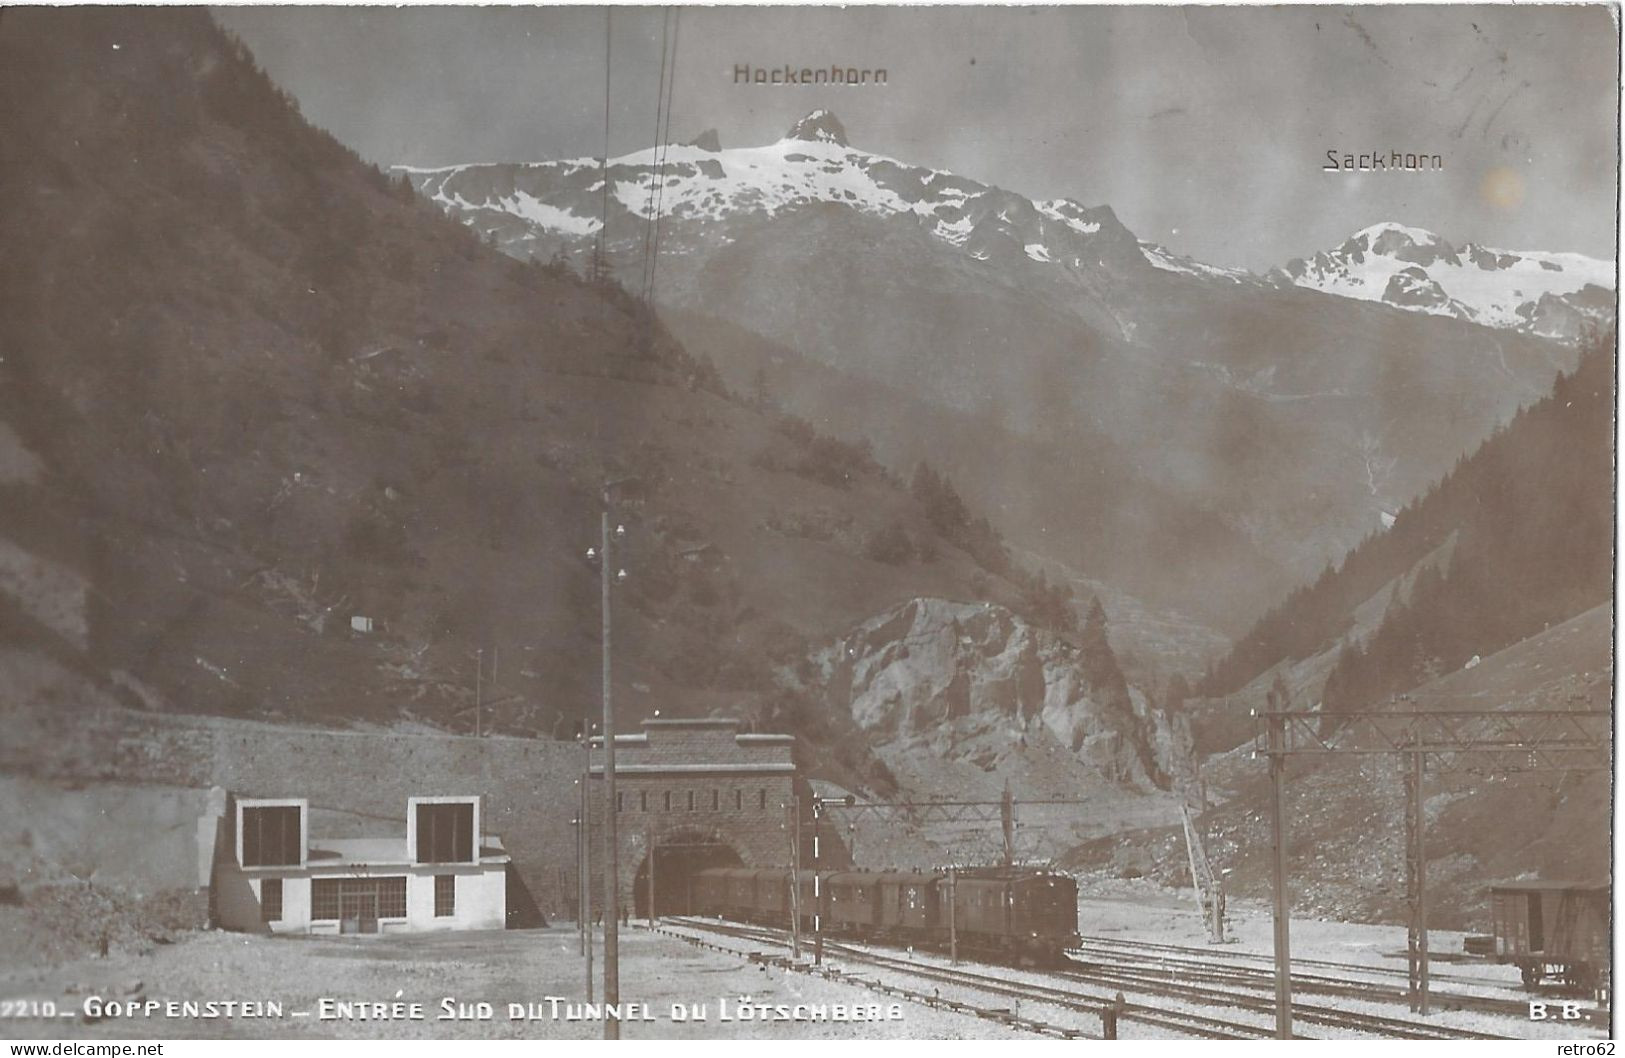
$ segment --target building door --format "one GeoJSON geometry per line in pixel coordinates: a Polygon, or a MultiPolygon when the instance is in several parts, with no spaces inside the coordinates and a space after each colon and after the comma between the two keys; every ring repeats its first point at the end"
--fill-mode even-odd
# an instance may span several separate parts
{"type": "Polygon", "coordinates": [[[376,933],[378,929],[378,899],[376,889],[370,886],[347,887],[340,893],[340,933],[376,933]]]}

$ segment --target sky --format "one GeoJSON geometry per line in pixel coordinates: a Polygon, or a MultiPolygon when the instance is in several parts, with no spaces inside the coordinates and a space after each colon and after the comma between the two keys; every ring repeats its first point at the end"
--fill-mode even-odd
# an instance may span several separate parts
{"type": "MultiPolygon", "coordinates": [[[[1618,80],[1617,34],[1607,7],[1530,5],[1490,7],[1035,7],[683,8],[677,14],[671,138],[680,141],[714,127],[726,147],[772,143],[806,112],[825,107],[841,118],[854,147],[958,173],[1036,198],[1064,197],[1112,208],[1137,236],[1211,263],[1262,270],[1331,246],[1371,223],[1393,220],[1435,231],[1453,242],[1615,256],[1618,80]],[[885,68],[885,86],[751,86],[734,84],[734,65],[885,68]],[[1443,172],[1325,173],[1327,149],[1342,153],[1409,152],[1441,155],[1443,172]]],[[[220,8],[214,10],[312,119],[374,162],[424,165],[600,156],[605,146],[605,8],[220,8]]],[[[609,150],[616,156],[653,143],[664,17],[660,8],[616,8],[609,15],[609,150]]]]}

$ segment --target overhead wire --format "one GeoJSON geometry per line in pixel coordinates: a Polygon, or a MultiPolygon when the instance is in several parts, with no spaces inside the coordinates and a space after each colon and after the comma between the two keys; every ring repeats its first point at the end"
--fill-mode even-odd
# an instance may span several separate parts
{"type": "Polygon", "coordinates": [[[604,113],[603,136],[603,154],[601,164],[601,220],[596,249],[597,259],[594,264],[594,278],[600,278],[607,268],[608,179],[607,174],[610,134],[612,40],[612,7],[605,7],[604,113]]]}
{"type": "Polygon", "coordinates": [[[655,220],[657,181],[654,163],[659,157],[662,140],[661,135],[662,122],[667,104],[666,83],[667,56],[671,19],[671,8],[666,8],[663,12],[661,43],[661,63],[657,83],[657,102],[650,161],[651,165],[644,212],[646,219],[642,252],[642,268],[640,274],[640,291],[647,300],[652,279],[652,259],[651,250],[655,220]]]}
{"type": "Polygon", "coordinates": [[[646,299],[652,305],[655,294],[664,209],[663,205],[665,185],[664,176],[669,149],[671,117],[680,34],[681,8],[673,9],[670,60],[665,63],[667,82],[665,93],[666,105],[665,132],[657,136],[659,143],[656,179],[658,184],[654,222],[654,233],[650,266],[649,282],[646,299]]]}

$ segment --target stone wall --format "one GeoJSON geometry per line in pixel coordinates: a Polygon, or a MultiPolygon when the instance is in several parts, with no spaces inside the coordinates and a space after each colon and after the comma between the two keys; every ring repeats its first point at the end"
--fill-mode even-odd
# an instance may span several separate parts
{"type": "MultiPolygon", "coordinates": [[[[81,785],[87,782],[124,783],[206,790],[217,786],[246,797],[308,797],[311,807],[311,832],[319,837],[401,834],[410,795],[479,794],[484,798],[483,830],[501,837],[530,896],[547,916],[572,917],[577,897],[575,820],[585,753],[578,743],[512,738],[324,729],[107,708],[94,710],[4,711],[0,716],[9,734],[0,743],[0,773],[81,785]]],[[[788,857],[782,808],[792,787],[791,740],[783,736],[736,736],[731,723],[702,722],[695,726],[653,720],[644,734],[617,738],[617,777],[623,791],[661,796],[643,812],[634,796],[623,813],[618,845],[622,897],[628,900],[650,836],[708,830],[735,849],[746,864],[778,865],[788,857]],[[669,789],[679,810],[655,812],[669,789]],[[758,800],[729,801],[735,788],[758,800]],[[696,791],[696,811],[687,811],[688,790],[696,791]],[[718,790],[719,810],[710,811],[711,790],[718,790]]]]}
{"type": "MultiPolygon", "coordinates": [[[[643,733],[616,738],[618,872],[625,907],[645,907],[646,892],[630,889],[636,880],[646,875],[650,844],[673,854],[660,856],[669,867],[657,869],[657,886],[664,871],[681,862],[682,872],[705,866],[708,858],[698,846],[716,845],[716,863],[737,861],[748,866],[784,866],[792,859],[789,809],[797,792],[807,793],[798,785],[792,760],[792,736],[738,734],[735,721],[719,719],[645,721],[643,733]]],[[[594,826],[601,826],[604,815],[602,738],[594,740],[591,790],[594,826]]],[[[602,906],[602,875],[594,863],[593,903],[602,906]]],[[[805,854],[810,857],[809,831],[803,835],[805,854]]]]}

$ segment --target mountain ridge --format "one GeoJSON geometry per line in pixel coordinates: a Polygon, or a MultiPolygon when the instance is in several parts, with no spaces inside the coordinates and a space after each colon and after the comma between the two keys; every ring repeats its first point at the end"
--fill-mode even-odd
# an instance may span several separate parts
{"type": "MultiPolygon", "coordinates": [[[[954,453],[954,482],[1017,544],[1161,607],[1179,610],[1236,635],[1269,603],[1349,549],[1572,365],[1576,348],[1538,335],[1316,291],[1194,261],[1136,238],[1109,206],[1030,198],[964,177],[823,140],[782,139],[761,147],[647,149],[612,160],[604,266],[636,283],[653,263],[660,311],[702,311],[742,328],[738,348],[707,350],[750,373],[755,348],[780,348],[845,376],[856,394],[868,383],[947,411],[939,424],[917,415],[915,437],[898,437],[885,403],[871,399],[838,409],[811,387],[781,393],[785,408],[853,437],[873,437],[882,463],[906,470],[924,449],[954,453]],[[661,214],[658,252],[647,239],[651,184],[661,214]],[[1026,458],[1030,439],[1056,452],[1039,463],[1026,458]],[[958,428],[968,415],[988,431],[974,440],[958,428]]],[[[404,171],[418,190],[510,255],[597,268],[604,162],[583,160],[404,171]]]]}
{"type": "MultiPolygon", "coordinates": [[[[1259,286],[1290,285],[1412,312],[1441,315],[1565,341],[1579,340],[1582,320],[1603,321],[1611,315],[1612,263],[1573,253],[1499,250],[1468,242],[1456,247],[1429,231],[1384,220],[1355,232],[1336,248],[1262,271],[1213,265],[1133,236],[1108,205],[1088,206],[1069,198],[1035,199],[957,174],[853,148],[837,115],[818,108],[797,121],[777,142],[760,146],[722,149],[713,128],[687,144],[642,149],[608,160],[617,211],[609,225],[648,221],[659,209],[663,224],[724,223],[743,211],[773,216],[784,209],[820,202],[846,205],[874,215],[913,215],[937,238],[981,261],[1005,261],[1019,253],[1034,262],[1080,269],[1093,255],[1096,266],[1131,270],[1144,265],[1202,280],[1259,286]],[[1373,269],[1376,261],[1393,262],[1393,267],[1373,269]]],[[[547,199],[515,185],[508,193],[482,199],[453,188],[470,171],[511,163],[470,163],[436,167],[394,166],[433,199],[489,231],[509,253],[547,258],[573,239],[597,235],[599,200],[590,199],[602,161],[591,157],[518,164],[534,184],[539,171],[555,170],[542,184],[547,199]],[[503,221],[504,212],[529,226],[522,231],[503,221]],[[573,199],[575,210],[558,205],[573,199]]]]}

